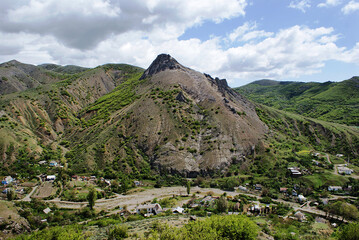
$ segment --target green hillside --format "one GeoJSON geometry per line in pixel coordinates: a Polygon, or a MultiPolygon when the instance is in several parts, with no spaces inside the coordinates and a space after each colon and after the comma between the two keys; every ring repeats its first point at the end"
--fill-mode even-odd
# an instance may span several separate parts
{"type": "Polygon", "coordinates": [[[335,122],[353,126],[359,126],[359,77],[354,77],[348,80],[340,82],[332,82],[318,83],[312,82],[308,83],[298,82],[282,82],[267,80],[256,81],[242,87],[234,89],[239,93],[256,102],[278,109],[292,112],[326,121],[335,122]]]}

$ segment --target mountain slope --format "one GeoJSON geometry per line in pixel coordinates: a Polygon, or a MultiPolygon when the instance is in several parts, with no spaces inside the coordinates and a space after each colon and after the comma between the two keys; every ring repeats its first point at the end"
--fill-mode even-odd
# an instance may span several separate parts
{"type": "MultiPolygon", "coordinates": [[[[137,172],[143,164],[149,164],[153,167],[174,172],[178,172],[191,176],[198,174],[226,168],[233,162],[243,161],[245,156],[251,153],[254,146],[258,144],[266,131],[266,127],[259,119],[252,104],[230,89],[225,80],[216,79],[187,68],[181,65],[169,55],[159,55],[157,58],[139,79],[131,79],[109,95],[99,100],[83,112],[82,116],[86,121],[87,128],[80,132],[73,133],[70,139],[87,148],[74,148],[72,158],[87,160],[88,165],[96,166],[101,165],[106,166],[105,161],[115,161],[119,168],[131,172],[137,172]],[[126,163],[121,164],[121,159],[129,158],[129,152],[135,152],[131,166],[126,163]],[[97,148],[99,139],[101,139],[101,150],[97,148]],[[121,143],[116,146],[115,142],[121,143]]],[[[79,166],[84,165],[78,161],[79,166]]]]}
{"type": "Polygon", "coordinates": [[[359,125],[359,77],[355,77],[342,82],[311,83],[293,82],[280,82],[268,80],[260,80],[236,89],[237,92],[256,102],[279,109],[297,113],[306,116],[323,120],[357,126],[359,125]]]}

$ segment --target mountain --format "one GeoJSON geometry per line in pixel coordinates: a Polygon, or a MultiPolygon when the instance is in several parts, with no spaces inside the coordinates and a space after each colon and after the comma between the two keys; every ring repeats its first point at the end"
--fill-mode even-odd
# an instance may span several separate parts
{"type": "Polygon", "coordinates": [[[251,153],[255,145],[259,143],[267,130],[266,126],[260,121],[252,104],[228,87],[226,80],[221,80],[185,67],[168,55],[163,54],[158,56],[150,66],[139,79],[133,79],[125,84],[120,88],[89,106],[81,115],[85,120],[89,127],[73,134],[71,141],[83,144],[82,148],[74,150],[76,156],[82,156],[90,166],[95,162],[100,165],[109,160],[117,161],[128,158],[132,155],[134,165],[121,164],[123,168],[130,172],[135,172],[144,165],[149,164],[154,167],[184,174],[190,176],[215,170],[225,169],[233,162],[243,161],[245,156],[251,153]],[[99,139],[101,147],[98,149],[99,139]]]}
{"type": "Polygon", "coordinates": [[[279,109],[296,113],[306,116],[322,120],[346,124],[348,125],[359,126],[359,77],[354,77],[348,80],[340,82],[331,82],[319,83],[311,82],[307,83],[299,82],[282,82],[270,80],[259,80],[234,90],[255,102],[279,109]]]}
{"type": "MultiPolygon", "coordinates": [[[[55,160],[61,162],[68,173],[89,173],[112,179],[154,179],[158,176],[165,176],[169,173],[190,177],[228,173],[263,168],[275,170],[277,159],[286,159],[302,148],[321,150],[333,153],[343,152],[354,158],[358,156],[359,136],[358,129],[301,116],[254,104],[228,86],[225,79],[214,78],[207,74],[203,74],[182,65],[169,55],[160,54],[146,70],[125,64],[107,64],[91,69],[76,68],[74,72],[52,71],[59,66],[47,65],[26,67],[47,76],[47,81],[40,82],[37,86],[29,87],[24,90],[0,96],[0,175],[11,174],[27,177],[44,173],[37,163],[42,160],[55,160]]],[[[281,85],[271,81],[265,80],[264,84],[272,86],[281,85]]],[[[17,63],[10,71],[19,71],[21,63],[17,63]]],[[[10,85],[18,80],[8,79],[10,85]]]]}

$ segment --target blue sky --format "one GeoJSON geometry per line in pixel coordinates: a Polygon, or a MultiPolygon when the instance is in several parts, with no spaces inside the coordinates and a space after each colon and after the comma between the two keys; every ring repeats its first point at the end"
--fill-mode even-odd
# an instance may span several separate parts
{"type": "Polygon", "coordinates": [[[169,53],[185,66],[222,78],[226,78],[232,87],[242,85],[258,79],[266,78],[281,80],[308,81],[341,81],[359,74],[359,31],[356,25],[359,21],[359,0],[187,0],[58,0],[1,0],[0,5],[0,63],[14,59],[30,64],[53,63],[64,65],[71,64],[92,67],[110,62],[131,64],[146,68],[159,53],[169,53]]]}

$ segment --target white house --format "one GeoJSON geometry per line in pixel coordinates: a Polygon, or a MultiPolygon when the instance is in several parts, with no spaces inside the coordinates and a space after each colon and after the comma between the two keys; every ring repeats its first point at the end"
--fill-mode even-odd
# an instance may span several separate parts
{"type": "Polygon", "coordinates": [[[54,175],[47,175],[46,177],[46,181],[52,181],[56,179],[56,176],[54,175]]]}
{"type": "Polygon", "coordinates": [[[177,207],[171,211],[174,213],[178,213],[182,214],[184,212],[184,208],[178,207],[177,207]]]}
{"type": "Polygon", "coordinates": [[[144,212],[144,211],[148,214],[153,214],[155,215],[159,213],[162,209],[160,205],[161,204],[156,203],[155,204],[151,204],[143,205],[138,206],[136,209],[137,214],[140,214],[144,212]]]}
{"type": "Polygon", "coordinates": [[[339,174],[343,174],[350,175],[354,172],[353,170],[347,167],[343,166],[338,166],[337,169],[339,174]]]}
{"type": "Polygon", "coordinates": [[[328,191],[342,191],[343,190],[341,186],[329,186],[328,189],[328,191]]]}
{"type": "Polygon", "coordinates": [[[298,194],[298,200],[301,202],[305,202],[307,200],[304,196],[300,194],[299,196],[298,194]]]}

